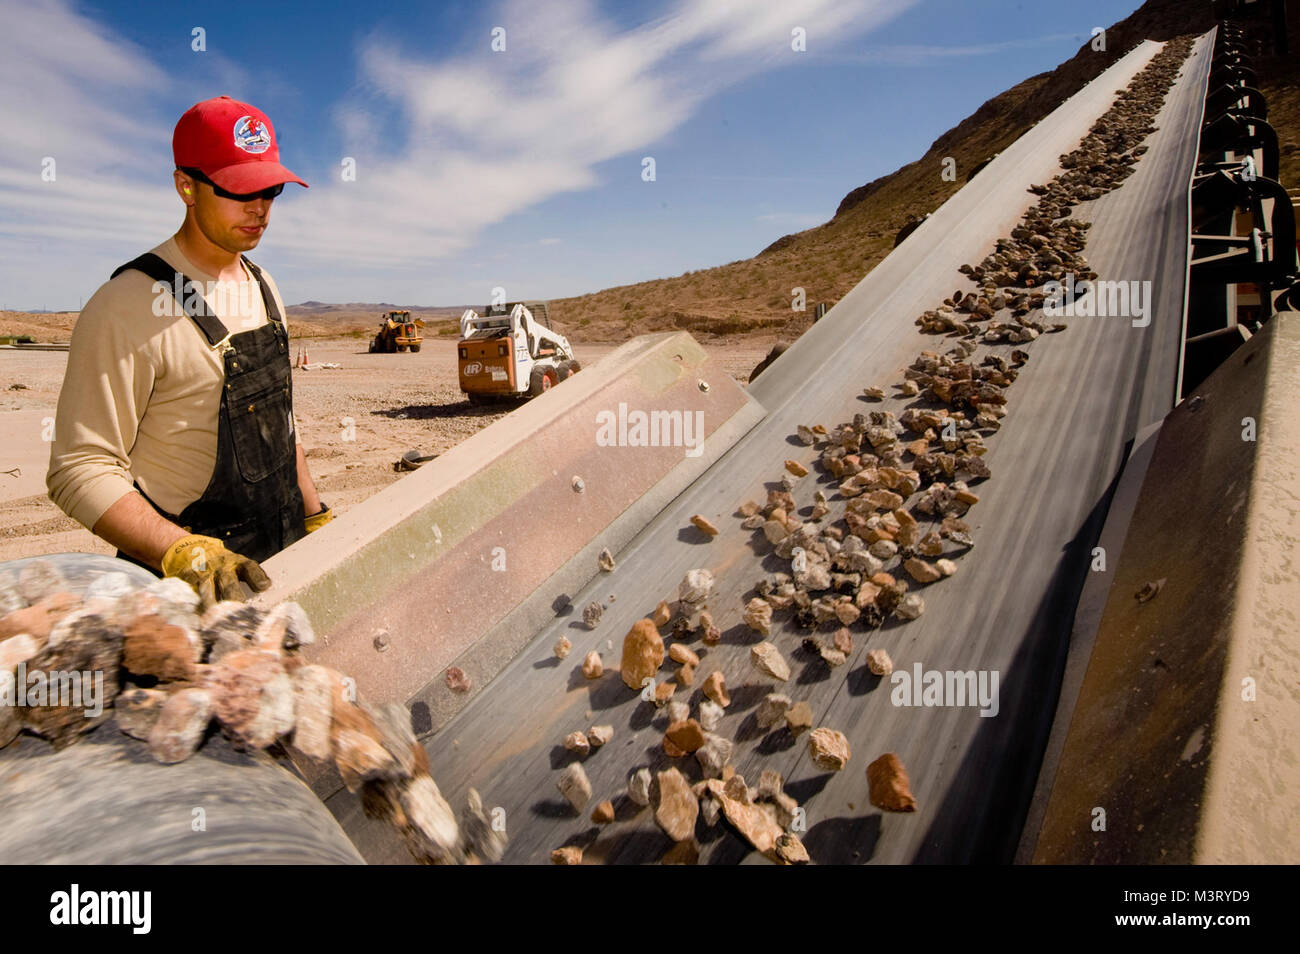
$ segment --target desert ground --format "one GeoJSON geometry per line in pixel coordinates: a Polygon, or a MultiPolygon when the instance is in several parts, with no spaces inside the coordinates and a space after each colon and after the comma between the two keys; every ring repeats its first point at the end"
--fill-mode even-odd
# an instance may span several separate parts
{"type": "MultiPolygon", "coordinates": [[[[416,449],[423,455],[440,454],[518,406],[471,407],[457,385],[454,337],[427,338],[419,354],[368,354],[364,337],[303,338],[311,363],[339,363],[340,369],[294,370],[295,411],[310,468],[323,500],[340,514],[403,476],[393,466],[405,451],[416,449]]],[[[5,435],[0,454],[0,561],[54,552],[113,552],[109,546],[60,511],[46,495],[45,482],[49,451],[48,435],[67,361],[67,353],[0,349],[0,434],[5,435]]],[[[772,341],[718,339],[704,344],[726,371],[742,383],[771,346],[772,341]]],[[[574,341],[575,353],[588,369],[618,346],[608,342],[584,344],[574,341]]]]}

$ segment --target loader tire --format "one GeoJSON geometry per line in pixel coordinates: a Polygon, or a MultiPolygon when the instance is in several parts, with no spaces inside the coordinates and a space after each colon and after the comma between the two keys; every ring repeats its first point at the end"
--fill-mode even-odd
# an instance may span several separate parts
{"type": "Polygon", "coordinates": [[[554,367],[535,367],[532,371],[530,378],[530,384],[528,395],[531,399],[538,396],[559,382],[554,367]]]}
{"type": "Polygon", "coordinates": [[[376,339],[372,339],[369,344],[369,353],[377,353],[379,349],[378,344],[376,339]]]}
{"type": "Polygon", "coordinates": [[[414,344],[410,346],[410,351],[413,353],[418,353],[421,349],[421,344],[414,344]]]}

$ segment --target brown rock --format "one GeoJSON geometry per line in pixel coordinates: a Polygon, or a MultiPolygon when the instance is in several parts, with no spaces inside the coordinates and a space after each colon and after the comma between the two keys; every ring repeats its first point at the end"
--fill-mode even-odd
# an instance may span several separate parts
{"type": "Polygon", "coordinates": [[[684,776],[675,768],[657,773],[658,796],[655,812],[656,821],[672,840],[679,842],[692,838],[699,810],[698,802],[684,776]]]}
{"type": "Polygon", "coordinates": [[[650,794],[652,778],[649,768],[642,767],[628,777],[627,794],[630,800],[636,804],[644,807],[650,805],[650,794]]]}
{"type": "Polygon", "coordinates": [[[902,619],[911,620],[915,619],[924,613],[925,607],[923,598],[918,594],[908,594],[898,602],[894,610],[895,615],[902,619]]]}
{"type": "Polygon", "coordinates": [[[718,535],[719,529],[701,514],[695,514],[690,519],[691,523],[709,537],[714,537],[718,535]]]}
{"type": "Polygon", "coordinates": [[[698,666],[700,661],[698,655],[687,646],[681,643],[674,643],[669,649],[669,655],[672,660],[685,665],[698,666]]]}
{"type": "Polygon", "coordinates": [[[196,688],[184,688],[171,694],[162,707],[158,717],[149,734],[148,743],[150,754],[160,763],[171,764],[185,760],[195,752],[211,719],[213,708],[212,694],[207,690],[196,688]]]}
{"type": "Polygon", "coordinates": [[[42,736],[57,748],[64,748],[112,716],[111,702],[118,694],[123,639],[121,630],[96,613],[83,608],[75,610],[52,625],[46,644],[26,662],[29,683],[26,706],[15,714],[27,730],[42,736]],[[37,673],[41,678],[41,685],[30,682],[37,673]],[[56,680],[51,674],[62,673],[56,680]]]}
{"type": "Polygon", "coordinates": [[[657,685],[654,696],[654,702],[657,707],[662,707],[670,701],[677,688],[673,681],[665,681],[657,685]]]}
{"type": "Polygon", "coordinates": [[[591,602],[585,608],[583,612],[583,620],[588,629],[595,629],[598,625],[603,614],[604,607],[599,602],[591,602]]]}
{"type": "Polygon", "coordinates": [[[65,592],[56,592],[29,606],[15,610],[0,618],[0,641],[22,633],[29,634],[40,646],[45,643],[54,624],[81,605],[81,600],[73,594],[65,592]]]}
{"type": "Polygon", "coordinates": [[[941,556],[943,552],[943,545],[942,538],[936,532],[930,532],[921,538],[917,543],[915,547],[916,551],[924,556],[935,557],[941,556]]]}
{"type": "Polygon", "coordinates": [[[773,678],[783,681],[787,681],[791,673],[787,662],[774,644],[764,641],[751,648],[751,662],[761,672],[773,678]]]}
{"type": "Polygon", "coordinates": [[[772,851],[777,840],[783,832],[776,820],[774,807],[769,804],[754,804],[737,797],[745,787],[743,778],[736,776],[724,783],[716,779],[705,780],[707,794],[721,805],[723,818],[759,852],[766,854],[772,851]],[[733,785],[739,778],[739,785],[733,785]]]}
{"type": "Polygon", "coordinates": [[[665,738],[673,743],[682,753],[692,753],[699,749],[705,742],[705,734],[703,729],[695,719],[691,718],[671,724],[666,730],[665,738]]]}
{"type": "Polygon", "coordinates": [[[797,461],[788,458],[784,463],[785,469],[794,476],[800,478],[807,476],[808,472],[807,468],[797,461]]]}
{"type": "Polygon", "coordinates": [[[322,760],[329,758],[331,753],[331,728],[333,717],[334,687],[342,679],[335,672],[319,665],[300,666],[293,674],[294,711],[293,746],[310,757],[322,760]]]}
{"type": "Polygon", "coordinates": [[[505,833],[494,828],[492,820],[484,809],[480,795],[475,789],[469,788],[467,796],[467,803],[461,814],[460,825],[462,844],[468,861],[475,859],[489,863],[497,863],[503,857],[507,841],[505,833]]]}
{"type": "Polygon", "coordinates": [[[915,812],[918,805],[910,790],[910,785],[906,770],[898,756],[893,753],[886,753],[871,763],[866,772],[869,785],[869,796],[871,804],[886,811],[915,812]]]}
{"type": "Polygon", "coordinates": [[[556,657],[560,659],[566,658],[571,650],[572,644],[567,637],[561,636],[557,640],[553,647],[553,652],[556,657]]]}
{"type": "Polygon", "coordinates": [[[31,634],[21,633],[9,637],[0,642],[0,673],[13,673],[19,664],[35,656],[40,648],[40,644],[31,634]]]}
{"type": "Polygon", "coordinates": [[[914,557],[906,560],[903,567],[916,582],[925,584],[937,581],[943,575],[938,568],[924,560],[914,557]]]}
{"type": "Polygon", "coordinates": [[[584,732],[576,731],[565,737],[564,744],[565,749],[583,756],[587,755],[590,750],[590,744],[584,732]]]}
{"type": "Polygon", "coordinates": [[[770,635],[773,609],[767,601],[756,596],[746,604],[743,620],[749,628],[765,636],[770,635]]]}
{"type": "Polygon", "coordinates": [[[688,687],[693,685],[696,673],[697,667],[693,665],[687,664],[681,667],[676,674],[676,678],[679,684],[684,687],[688,687]]]}
{"type": "Polygon", "coordinates": [[[835,632],[833,639],[834,648],[847,656],[853,652],[853,639],[852,634],[846,627],[842,627],[835,632]]]}
{"type": "Polygon", "coordinates": [[[711,701],[724,708],[729,707],[731,700],[726,688],[725,677],[721,671],[714,671],[704,682],[702,690],[711,701]]]}
{"type": "Polygon", "coordinates": [[[855,598],[855,605],[861,610],[876,607],[878,598],[883,588],[869,580],[861,583],[855,598]]]}
{"type": "Polygon", "coordinates": [[[597,748],[606,744],[612,738],[613,732],[613,727],[609,725],[592,726],[586,734],[589,743],[592,748],[597,748]]]}
{"type": "Polygon", "coordinates": [[[381,744],[394,757],[403,776],[410,777],[421,771],[427,771],[427,756],[417,742],[411,724],[411,712],[400,703],[390,702],[374,706],[366,705],[363,710],[370,718],[381,744]]]}
{"type": "Polygon", "coordinates": [[[246,648],[229,653],[207,671],[203,685],[212,691],[213,714],[238,741],[255,748],[265,748],[293,727],[294,688],[279,656],[274,652],[246,648]]]}
{"type": "Polygon", "coordinates": [[[268,649],[278,652],[297,650],[300,646],[315,643],[314,630],[305,612],[299,604],[293,601],[283,601],[268,611],[254,635],[253,640],[257,648],[268,649]]]}
{"type": "Polygon", "coordinates": [[[472,685],[470,677],[460,667],[449,667],[446,671],[444,676],[447,687],[453,692],[464,693],[469,691],[472,685]]]}
{"type": "Polygon", "coordinates": [[[742,804],[747,805],[751,803],[750,791],[744,778],[733,772],[730,776],[723,780],[723,794],[732,799],[742,804]]]}
{"type": "Polygon", "coordinates": [[[599,652],[593,651],[587,654],[582,665],[582,673],[586,679],[591,680],[600,678],[604,671],[602,661],[599,652]]]}
{"type": "MultiPolygon", "coordinates": [[[[199,623],[199,636],[207,652],[206,661],[212,663],[218,662],[230,653],[255,647],[255,639],[265,620],[266,614],[262,607],[233,600],[216,602],[205,611],[199,623]]],[[[141,601],[142,608],[153,604],[155,614],[167,618],[167,606],[156,601],[148,602],[141,601]]]]}
{"type": "Polygon", "coordinates": [[[166,691],[153,689],[135,688],[120,693],[114,701],[115,719],[119,729],[125,734],[142,741],[147,741],[169,695],[166,691]]]}
{"type": "Polygon", "coordinates": [[[850,625],[858,620],[861,615],[861,610],[852,601],[846,600],[842,600],[835,605],[835,615],[839,622],[844,626],[850,625]]]}
{"type": "Polygon", "coordinates": [[[779,863],[805,865],[810,863],[810,858],[805,847],[797,837],[788,833],[783,833],[775,838],[772,854],[773,859],[779,863]]]}
{"type": "Polygon", "coordinates": [[[875,676],[889,676],[893,671],[893,665],[892,660],[886,650],[882,649],[868,651],[866,658],[866,662],[869,669],[875,676]]]}
{"type": "Polygon", "coordinates": [[[336,718],[331,734],[331,749],[336,767],[349,790],[355,793],[367,782],[399,779],[401,773],[396,760],[377,738],[356,728],[342,727],[343,723],[336,718]]]}
{"type": "Polygon", "coordinates": [[[791,734],[797,736],[812,727],[812,713],[809,704],[805,701],[800,701],[792,706],[785,716],[787,727],[791,734]]]}
{"type": "Polygon", "coordinates": [[[621,668],[621,676],[625,684],[630,688],[640,690],[646,677],[653,679],[664,659],[664,643],[652,619],[643,619],[636,622],[626,635],[624,641],[621,668]]]}
{"type": "Polygon", "coordinates": [[[661,601],[649,618],[657,628],[666,626],[672,617],[672,609],[666,601],[661,601]]]}
{"type": "Polygon", "coordinates": [[[458,860],[460,856],[461,837],[454,811],[442,796],[435,782],[426,772],[404,780],[394,784],[397,806],[393,819],[414,857],[423,863],[440,864],[458,860]]]}
{"type": "MultiPolygon", "coordinates": [[[[699,604],[707,600],[712,591],[714,579],[712,572],[703,568],[696,568],[688,571],[679,585],[679,600],[684,604],[699,604]]],[[[688,608],[683,606],[683,613],[688,608]]]]}
{"type": "Polygon", "coordinates": [[[820,768],[832,771],[838,771],[844,768],[850,757],[850,748],[847,738],[840,732],[824,727],[820,727],[811,731],[808,742],[810,755],[814,763],[820,768]]]}
{"type": "Polygon", "coordinates": [[[583,851],[581,847],[574,845],[570,845],[553,850],[550,857],[553,865],[582,865],[583,851]]]}
{"type": "Polygon", "coordinates": [[[592,793],[591,784],[581,763],[573,762],[566,767],[557,783],[557,787],[576,812],[580,813],[584,811],[592,793]]]}
{"type": "Polygon", "coordinates": [[[591,817],[592,821],[598,824],[607,824],[615,821],[615,811],[612,801],[607,800],[599,803],[593,811],[591,817]]]}
{"type": "Polygon", "coordinates": [[[709,732],[705,737],[705,743],[694,752],[705,778],[716,778],[722,776],[732,756],[733,750],[733,744],[730,740],[709,732]]]}
{"type": "Polygon", "coordinates": [[[775,726],[784,721],[793,704],[790,698],[783,694],[770,693],[760,703],[755,715],[759,727],[767,729],[775,726]]]}

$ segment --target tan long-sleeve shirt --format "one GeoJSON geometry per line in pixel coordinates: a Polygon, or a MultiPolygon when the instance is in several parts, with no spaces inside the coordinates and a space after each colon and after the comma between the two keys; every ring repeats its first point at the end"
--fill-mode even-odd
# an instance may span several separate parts
{"type": "MultiPolygon", "coordinates": [[[[201,496],[210,481],[216,460],[219,410],[225,369],[219,350],[211,347],[191,317],[173,314],[172,299],[167,295],[164,307],[155,308],[154,280],[139,271],[127,270],[100,287],[82,309],[72,335],[66,372],[58,402],[47,481],[48,496],[66,513],[90,530],[110,506],[133,489],[133,480],[160,506],[175,515],[201,496]]],[[[183,256],[173,238],[151,250],[202,286],[210,309],[233,335],[257,328],[268,321],[260,291],[249,275],[246,283],[227,283],[219,290],[216,279],[183,256]]],[[[285,307],[272,278],[262,271],[282,315],[285,307]]]]}

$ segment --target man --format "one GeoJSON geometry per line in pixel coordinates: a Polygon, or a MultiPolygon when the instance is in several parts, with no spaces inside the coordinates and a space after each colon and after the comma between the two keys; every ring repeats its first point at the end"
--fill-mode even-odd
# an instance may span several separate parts
{"type": "Polygon", "coordinates": [[[305,461],[292,412],[291,371],[282,300],[270,276],[241,255],[257,246],[267,226],[272,202],[288,182],[307,185],[281,164],[270,119],[254,107],[223,96],[196,104],[176,124],[173,139],[175,189],[186,209],[181,230],[150,252],[118,268],[84,306],[74,330],[57,411],[47,486],[51,499],[64,511],[118,549],[118,556],[194,585],[206,606],[220,599],[244,599],[240,580],[259,592],[271,582],[258,563],[324,524],[333,515],[320,501],[305,461]]]}

